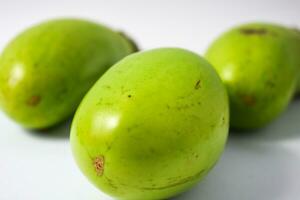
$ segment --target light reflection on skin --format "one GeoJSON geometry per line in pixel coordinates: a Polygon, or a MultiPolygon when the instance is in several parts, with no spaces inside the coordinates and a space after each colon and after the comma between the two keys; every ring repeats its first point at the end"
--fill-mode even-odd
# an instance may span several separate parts
{"type": "Polygon", "coordinates": [[[10,76],[8,81],[8,85],[11,87],[15,87],[18,83],[23,78],[25,73],[24,72],[24,68],[22,64],[20,63],[16,63],[12,69],[10,73],[10,76]]]}
{"type": "Polygon", "coordinates": [[[109,112],[98,112],[96,115],[94,120],[93,121],[93,130],[95,130],[96,135],[98,131],[101,131],[101,134],[108,134],[114,129],[118,126],[120,118],[120,116],[116,114],[109,112]]]}
{"type": "Polygon", "coordinates": [[[223,77],[222,75],[223,81],[230,82],[232,80],[233,76],[232,67],[229,65],[227,66],[222,70],[222,73],[223,77]]]}

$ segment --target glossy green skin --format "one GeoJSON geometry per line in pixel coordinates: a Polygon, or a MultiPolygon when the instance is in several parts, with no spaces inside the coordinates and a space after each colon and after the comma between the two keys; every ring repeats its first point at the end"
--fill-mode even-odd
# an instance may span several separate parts
{"type": "Polygon", "coordinates": [[[80,168],[90,181],[103,191],[119,199],[137,200],[164,199],[175,195],[189,188],[199,180],[211,169],[218,159],[222,151],[227,138],[228,130],[229,106],[225,89],[215,70],[204,60],[196,54],[182,49],[172,48],[162,48],[133,54],[123,59],[106,72],[85,97],[76,114],[73,123],[71,133],[71,144],[75,158],[80,168]],[[104,163],[103,167],[96,164],[99,159],[104,163]]]}
{"type": "Polygon", "coordinates": [[[111,30],[104,26],[87,21],[75,19],[59,19],[42,23],[27,30],[19,35],[12,41],[5,48],[0,60],[0,104],[3,110],[13,119],[26,128],[35,129],[41,129],[52,126],[64,120],[75,112],[79,103],[87,91],[106,70],[116,62],[133,51],[133,47],[130,42],[118,33],[111,30]]]}
{"type": "Polygon", "coordinates": [[[254,129],[264,126],[273,120],[286,109],[294,93],[297,79],[297,60],[295,52],[295,39],[287,28],[270,24],[256,23],[258,24],[248,24],[236,27],[222,35],[210,46],[205,56],[217,70],[227,89],[230,101],[230,123],[231,127],[239,129],[254,129]]]}

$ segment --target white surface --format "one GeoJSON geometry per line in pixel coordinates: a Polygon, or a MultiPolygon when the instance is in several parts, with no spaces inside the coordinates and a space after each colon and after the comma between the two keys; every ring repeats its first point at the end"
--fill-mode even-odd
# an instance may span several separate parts
{"type": "MultiPolygon", "coordinates": [[[[6,1],[0,0],[0,49],[4,46],[14,35],[30,25],[49,18],[63,16],[71,16],[82,17],[105,23],[124,30],[137,40],[143,49],[165,46],[175,46],[182,47],[202,53],[212,40],[220,33],[235,24],[254,20],[262,20],[300,26],[300,1],[256,0],[252,1],[174,0],[170,1],[156,0],[145,1],[141,0],[123,0],[68,1],[62,0],[40,1],[36,0],[22,1],[12,0],[6,1]]],[[[300,200],[300,100],[294,102],[282,116],[268,127],[254,133],[236,134],[232,133],[223,156],[218,164],[204,180],[190,191],[174,199],[177,200],[300,200]]],[[[110,199],[93,187],[79,171],[72,158],[68,141],[68,126],[53,130],[51,134],[30,133],[20,128],[1,113],[0,122],[0,200],[86,200],[106,200],[110,199]]]]}

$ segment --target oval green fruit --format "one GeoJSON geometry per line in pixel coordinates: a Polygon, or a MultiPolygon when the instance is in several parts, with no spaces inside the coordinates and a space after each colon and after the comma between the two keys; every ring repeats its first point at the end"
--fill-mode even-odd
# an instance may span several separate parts
{"type": "Polygon", "coordinates": [[[27,30],[19,35],[5,48],[0,60],[0,104],[3,110],[12,118],[26,128],[39,129],[50,127],[64,120],[74,113],[83,96],[88,90],[110,66],[125,56],[135,51],[135,47],[130,40],[104,26],[92,22],[76,19],[58,19],[42,23],[27,30]]]}
{"type": "Polygon", "coordinates": [[[71,144],[75,158],[81,170],[93,184],[103,191],[119,199],[140,200],[164,199],[175,195],[189,188],[199,180],[211,169],[218,159],[223,149],[228,134],[229,108],[226,91],[220,79],[215,71],[206,61],[196,54],[182,49],[172,48],[162,48],[133,54],[120,61],[106,72],[87,94],[76,113],[72,126],[71,135],[71,144]]]}
{"type": "Polygon", "coordinates": [[[206,57],[216,69],[221,77],[227,89],[230,101],[230,117],[231,127],[239,129],[249,129],[258,128],[264,126],[283,112],[288,105],[294,93],[297,79],[297,56],[295,50],[295,38],[289,29],[277,25],[260,23],[253,23],[240,26],[232,29],[219,37],[209,48],[206,54],[206,57]]]}

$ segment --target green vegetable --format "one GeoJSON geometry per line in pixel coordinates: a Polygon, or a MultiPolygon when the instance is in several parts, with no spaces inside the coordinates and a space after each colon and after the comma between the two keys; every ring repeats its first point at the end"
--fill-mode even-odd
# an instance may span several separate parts
{"type": "Polygon", "coordinates": [[[72,126],[71,137],[71,144],[75,158],[80,168],[90,181],[103,191],[119,199],[138,200],[163,199],[168,198],[186,190],[203,178],[214,165],[222,152],[227,138],[229,118],[229,108],[226,91],[216,72],[206,61],[196,54],[182,49],[170,48],[162,48],[133,54],[123,59],[106,72],[87,94],[76,113],[72,126]]]}
{"type": "Polygon", "coordinates": [[[0,104],[3,110],[12,118],[26,128],[37,129],[43,129],[54,125],[64,120],[74,113],[78,105],[85,94],[98,78],[113,64],[125,56],[135,51],[135,47],[130,40],[104,26],[87,21],[75,19],[59,19],[42,23],[27,30],[19,35],[7,45],[0,59],[0,104]]]}
{"type": "Polygon", "coordinates": [[[286,109],[294,93],[297,80],[299,57],[296,53],[295,37],[289,29],[277,25],[260,23],[248,24],[236,27],[222,35],[211,45],[207,52],[206,57],[216,69],[226,86],[229,95],[230,103],[230,117],[231,127],[239,129],[249,129],[258,128],[264,126],[273,120],[286,109]]]}

